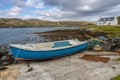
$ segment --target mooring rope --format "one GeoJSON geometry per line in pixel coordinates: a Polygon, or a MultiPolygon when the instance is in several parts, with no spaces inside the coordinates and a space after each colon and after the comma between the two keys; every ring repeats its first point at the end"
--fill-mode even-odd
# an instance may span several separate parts
{"type": "MultiPolygon", "coordinates": [[[[19,53],[20,53],[20,49],[19,48],[16,56],[16,57],[14,58],[18,57],[19,53]]],[[[16,63],[16,59],[15,59],[14,64],[16,63]]]]}

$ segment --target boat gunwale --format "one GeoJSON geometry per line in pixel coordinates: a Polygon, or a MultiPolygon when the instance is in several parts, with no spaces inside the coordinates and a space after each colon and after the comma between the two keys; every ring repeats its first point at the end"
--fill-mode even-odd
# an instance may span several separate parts
{"type": "Polygon", "coordinates": [[[81,43],[76,45],[68,46],[67,47],[55,48],[43,50],[33,49],[25,49],[16,47],[12,45],[9,46],[12,47],[13,47],[20,50],[30,51],[34,52],[32,51],[40,52],[40,51],[44,52],[49,51],[53,51],[62,50],[75,47],[80,46],[87,44],[88,44],[86,40],[85,42],[81,44],[81,43]]]}

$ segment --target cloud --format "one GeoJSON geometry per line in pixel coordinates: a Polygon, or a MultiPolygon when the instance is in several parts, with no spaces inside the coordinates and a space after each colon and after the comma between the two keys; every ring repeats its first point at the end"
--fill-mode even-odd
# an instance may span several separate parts
{"type": "Polygon", "coordinates": [[[13,9],[8,10],[13,13],[17,13],[22,11],[22,8],[18,7],[14,6],[16,7],[11,8],[13,9]]]}
{"type": "Polygon", "coordinates": [[[107,15],[109,15],[120,16],[120,9],[119,11],[120,7],[120,3],[119,5],[112,7],[114,8],[107,11],[102,13],[102,14],[107,15]],[[114,13],[115,13],[115,14],[114,15],[114,13]]]}
{"type": "Polygon", "coordinates": [[[11,0],[10,4],[13,6],[22,7],[20,8],[25,7],[26,7],[26,4],[24,0],[11,0]]]}
{"type": "Polygon", "coordinates": [[[77,14],[71,11],[62,11],[58,8],[55,7],[55,8],[49,10],[43,11],[36,11],[37,14],[43,16],[43,17],[47,17],[56,19],[60,19],[70,17],[72,15],[73,15],[77,14]]]}
{"type": "Polygon", "coordinates": [[[39,15],[42,15],[42,19],[54,21],[76,21],[80,20],[79,16],[78,18],[74,17],[78,14],[77,13],[70,11],[63,11],[58,8],[54,8],[48,11],[39,11],[39,15]]]}
{"type": "MultiPolygon", "coordinates": [[[[115,10],[116,5],[119,9],[120,7],[120,6],[118,6],[120,3],[120,1],[118,0],[70,0],[72,1],[66,0],[44,0],[44,4],[46,5],[58,7],[60,10],[64,12],[69,11],[76,13],[76,15],[71,15],[71,19],[73,19],[73,17],[76,18],[80,17],[79,18],[94,16],[98,16],[98,17],[103,15],[104,17],[104,13],[105,15],[108,11],[113,10],[115,10]]],[[[112,16],[114,15],[111,15],[116,13],[110,12],[113,14],[110,15],[107,16],[112,16]]]]}
{"type": "Polygon", "coordinates": [[[11,3],[15,6],[23,8],[26,7],[30,7],[39,8],[43,8],[44,6],[44,4],[39,0],[12,0],[12,2],[11,3]]]}
{"type": "Polygon", "coordinates": [[[22,12],[22,8],[18,7],[14,6],[16,7],[14,7],[6,12],[8,12],[8,15],[15,16],[21,15],[19,14],[22,12]]]}
{"type": "Polygon", "coordinates": [[[44,6],[44,5],[41,1],[37,0],[27,0],[26,5],[27,6],[31,6],[37,8],[43,8],[44,6]]]}
{"type": "Polygon", "coordinates": [[[11,7],[7,8],[7,11],[3,11],[5,14],[2,13],[3,16],[6,16],[6,14],[12,17],[13,16],[18,16],[22,18],[37,18],[47,20],[57,20],[55,21],[62,20],[88,20],[86,21],[92,20],[90,21],[98,19],[99,17],[112,16],[118,16],[120,12],[119,10],[120,8],[120,0],[5,0],[1,2],[5,4],[1,4],[3,5],[6,4],[5,6],[6,8],[7,4],[11,7]],[[21,12],[24,12],[24,14],[21,14],[21,12]],[[13,7],[12,8],[12,9],[9,8],[13,7]]]}
{"type": "Polygon", "coordinates": [[[0,14],[3,14],[3,11],[0,10],[0,14]]]}
{"type": "Polygon", "coordinates": [[[88,5],[83,5],[85,6],[81,7],[81,10],[86,11],[91,11],[93,9],[88,5]]]}

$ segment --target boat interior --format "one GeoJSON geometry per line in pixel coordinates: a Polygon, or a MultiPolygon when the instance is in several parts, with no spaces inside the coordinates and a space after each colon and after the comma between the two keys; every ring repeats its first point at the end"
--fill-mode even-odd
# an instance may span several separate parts
{"type": "Polygon", "coordinates": [[[20,44],[13,44],[9,45],[12,46],[18,48],[29,50],[49,50],[53,49],[51,50],[56,49],[60,49],[74,46],[79,45],[81,45],[87,42],[88,41],[82,41],[82,42],[76,39],[74,39],[70,40],[59,41],[51,42],[45,42],[41,43],[29,44],[22,45],[20,44]]]}

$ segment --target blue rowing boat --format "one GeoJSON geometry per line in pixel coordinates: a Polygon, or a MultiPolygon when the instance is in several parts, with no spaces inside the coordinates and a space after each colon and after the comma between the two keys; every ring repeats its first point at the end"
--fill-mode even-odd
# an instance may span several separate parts
{"type": "Polygon", "coordinates": [[[57,41],[55,42],[48,42],[33,44],[27,44],[23,45],[19,44],[10,44],[10,49],[15,59],[29,60],[33,60],[48,59],[53,58],[60,57],[68,55],[79,52],[87,48],[88,44],[87,41],[80,42],[82,41],[72,39],[72,40],[57,41]]]}

